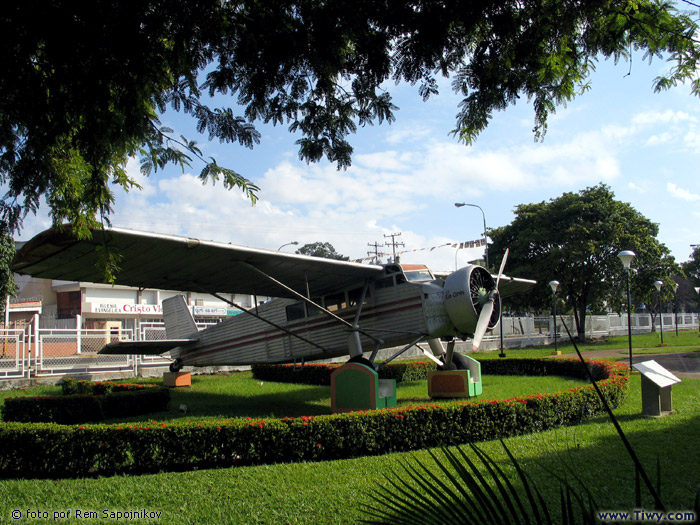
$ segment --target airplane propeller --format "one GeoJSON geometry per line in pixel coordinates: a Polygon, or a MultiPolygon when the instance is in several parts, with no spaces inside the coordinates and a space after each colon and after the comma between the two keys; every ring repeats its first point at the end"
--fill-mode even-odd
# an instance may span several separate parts
{"type": "Polygon", "coordinates": [[[507,248],[500,266],[495,287],[489,292],[486,300],[483,304],[478,319],[473,339],[473,351],[478,351],[482,339],[485,333],[488,328],[490,319],[493,313],[495,297],[498,292],[499,283],[506,263],[509,252],[507,248]]]}

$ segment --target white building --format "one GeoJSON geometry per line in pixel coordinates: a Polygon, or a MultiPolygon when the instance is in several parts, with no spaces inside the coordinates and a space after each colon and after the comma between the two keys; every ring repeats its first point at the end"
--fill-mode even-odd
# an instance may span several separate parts
{"type": "MultiPolygon", "coordinates": [[[[30,323],[37,313],[40,317],[40,328],[63,328],[108,329],[113,332],[128,330],[139,333],[143,325],[162,325],[162,300],[182,292],[137,288],[104,284],[39,279],[24,275],[15,274],[15,281],[18,287],[17,297],[9,299],[4,322],[8,328],[23,328],[30,323]]],[[[198,324],[214,324],[229,316],[239,314],[241,310],[208,294],[191,292],[184,295],[198,324]]],[[[249,295],[225,294],[224,298],[245,309],[254,307],[256,298],[249,295]]],[[[265,302],[268,298],[257,298],[258,303],[265,302]]]]}

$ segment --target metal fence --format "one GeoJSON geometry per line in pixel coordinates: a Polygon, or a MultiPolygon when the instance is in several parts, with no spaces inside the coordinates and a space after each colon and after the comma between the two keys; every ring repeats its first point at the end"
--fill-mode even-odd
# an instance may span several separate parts
{"type": "Polygon", "coordinates": [[[0,351],[0,379],[20,378],[25,376],[27,364],[27,350],[25,342],[25,332],[22,330],[4,330],[0,332],[0,343],[3,347],[0,351]]]}
{"type": "MultiPolygon", "coordinates": [[[[526,316],[524,317],[503,317],[501,324],[483,339],[481,347],[485,349],[494,349],[500,347],[501,335],[501,329],[503,333],[504,347],[510,348],[552,343],[554,336],[554,321],[552,316],[526,316]]],[[[606,315],[590,315],[586,317],[586,337],[592,339],[601,337],[626,335],[628,331],[628,321],[626,315],[610,314],[606,315]]],[[[698,330],[698,313],[666,313],[662,315],[664,331],[687,330],[698,330]]],[[[650,314],[632,314],[632,334],[646,333],[652,331],[652,324],[657,332],[660,328],[658,313],[653,324],[650,314]]],[[[567,337],[563,323],[574,336],[577,332],[573,316],[557,316],[557,338],[567,337]]]]}
{"type": "MultiPolygon", "coordinates": [[[[165,327],[160,323],[142,323],[138,332],[123,329],[116,333],[106,330],[55,328],[39,328],[39,316],[24,330],[0,330],[0,380],[6,379],[73,375],[118,373],[139,375],[146,369],[167,367],[172,361],[166,356],[101,355],[97,353],[105,344],[118,340],[154,340],[165,339],[165,327]]],[[[554,339],[554,322],[551,316],[525,316],[521,317],[504,317],[500,326],[484,338],[481,345],[483,349],[495,349],[500,347],[502,329],[504,348],[513,348],[552,343],[554,339]]],[[[627,334],[627,315],[589,315],[586,322],[586,336],[592,338],[627,334]]],[[[663,331],[698,329],[698,313],[693,313],[663,314],[663,331]]],[[[651,331],[652,323],[649,314],[634,314],[632,318],[632,331],[636,334],[651,331]]],[[[566,334],[562,322],[574,333],[575,324],[572,316],[557,317],[557,337],[561,339],[566,334]]],[[[653,325],[659,330],[658,315],[653,325]]]]}

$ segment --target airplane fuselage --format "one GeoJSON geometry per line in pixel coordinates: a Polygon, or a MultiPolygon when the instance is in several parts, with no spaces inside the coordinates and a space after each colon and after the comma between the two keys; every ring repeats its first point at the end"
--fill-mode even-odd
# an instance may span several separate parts
{"type": "MultiPolygon", "coordinates": [[[[281,363],[332,358],[347,355],[353,329],[301,300],[287,299],[275,299],[258,306],[255,312],[260,318],[241,313],[199,333],[199,342],[172,351],[170,356],[181,360],[184,366],[237,365],[261,363],[281,363]]],[[[361,328],[360,343],[364,351],[408,344],[423,336],[435,335],[447,325],[444,307],[430,308],[431,295],[442,296],[442,287],[425,280],[410,281],[400,266],[392,265],[384,275],[369,282],[362,301],[362,294],[365,283],[312,300],[344,320],[361,328]]],[[[442,305],[441,296],[434,303],[442,305]]],[[[424,279],[433,277],[423,274],[424,279]]]]}

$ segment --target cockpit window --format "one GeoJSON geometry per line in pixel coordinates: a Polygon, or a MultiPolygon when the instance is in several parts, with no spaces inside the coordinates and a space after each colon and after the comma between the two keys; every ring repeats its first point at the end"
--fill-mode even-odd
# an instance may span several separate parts
{"type": "Polygon", "coordinates": [[[404,273],[408,281],[411,282],[429,281],[433,280],[433,277],[427,269],[422,269],[418,270],[413,270],[405,271],[404,273]]]}

